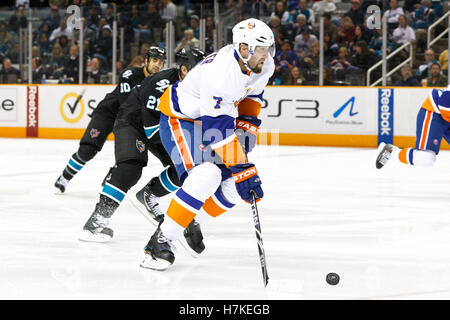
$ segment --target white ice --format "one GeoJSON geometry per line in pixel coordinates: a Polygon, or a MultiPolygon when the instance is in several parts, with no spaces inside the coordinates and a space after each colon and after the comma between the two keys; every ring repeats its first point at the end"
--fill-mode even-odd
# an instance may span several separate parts
{"type": "MultiPolygon", "coordinates": [[[[434,167],[426,169],[411,167],[391,162],[380,171],[374,168],[377,149],[306,147],[258,147],[250,159],[258,165],[266,197],[258,204],[271,284],[284,283],[277,291],[264,290],[250,205],[243,203],[203,227],[207,249],[199,259],[190,258],[179,245],[175,263],[171,269],[161,272],[139,268],[144,247],[155,228],[131,205],[130,198],[153,176],[163,169],[152,155],[140,182],[130,191],[110,223],[116,234],[112,242],[105,244],[84,243],[77,240],[81,228],[92,212],[98,199],[101,181],[114,160],[112,142],[107,142],[104,148],[71,182],[64,195],[55,195],[53,184],[79,143],[73,140],[14,139],[0,139],[0,299],[354,299],[450,299],[450,202],[450,151],[441,151],[434,167]],[[339,273],[341,280],[337,286],[329,286],[324,279],[329,272],[339,273]]],[[[162,207],[167,208],[169,196],[162,200],[162,207]]]]}

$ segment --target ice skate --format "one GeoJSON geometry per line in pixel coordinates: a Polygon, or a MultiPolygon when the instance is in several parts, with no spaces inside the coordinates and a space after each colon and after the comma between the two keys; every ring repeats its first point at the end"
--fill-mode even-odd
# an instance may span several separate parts
{"type": "Polygon", "coordinates": [[[66,179],[62,176],[64,175],[60,175],[56,181],[54,185],[57,190],[58,193],[64,193],[67,186],[69,182],[70,181],[66,179]]]}
{"type": "Polygon", "coordinates": [[[133,199],[132,203],[150,222],[156,226],[164,219],[164,215],[160,208],[159,203],[159,197],[155,196],[151,191],[147,184],[144,188],[139,191],[136,195],[136,199],[133,199]]]}
{"type": "Polygon", "coordinates": [[[172,265],[175,260],[175,254],[174,256],[175,247],[172,243],[172,241],[166,238],[159,227],[152,236],[145,248],[145,255],[143,260],[140,265],[141,267],[156,270],[161,271],[165,270],[172,265]]]}
{"type": "Polygon", "coordinates": [[[190,224],[184,231],[183,236],[179,240],[180,243],[189,254],[195,258],[198,258],[203,251],[205,250],[205,246],[203,242],[203,236],[200,228],[200,224],[194,220],[190,224]]]}
{"type": "Polygon", "coordinates": [[[380,151],[377,157],[376,162],[376,167],[377,169],[381,169],[391,158],[394,147],[392,144],[389,144],[381,143],[379,147],[378,148],[380,151]]]}
{"type": "Polygon", "coordinates": [[[101,197],[100,202],[96,204],[96,208],[94,212],[90,217],[86,223],[83,228],[82,234],[80,235],[79,240],[83,241],[92,242],[107,242],[111,240],[113,236],[113,230],[107,227],[109,223],[109,220],[118,205],[114,201],[110,199],[101,197]]]}

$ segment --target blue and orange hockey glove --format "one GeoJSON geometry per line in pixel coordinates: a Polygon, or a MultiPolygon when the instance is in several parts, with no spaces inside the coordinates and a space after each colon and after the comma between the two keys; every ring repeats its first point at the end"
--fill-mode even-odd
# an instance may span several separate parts
{"type": "Polygon", "coordinates": [[[258,201],[265,195],[261,187],[262,182],[258,175],[255,165],[251,163],[246,163],[244,164],[239,164],[228,168],[232,171],[232,176],[236,184],[237,191],[243,200],[249,203],[253,202],[252,201],[252,195],[250,191],[253,190],[256,195],[256,201],[258,201]]]}

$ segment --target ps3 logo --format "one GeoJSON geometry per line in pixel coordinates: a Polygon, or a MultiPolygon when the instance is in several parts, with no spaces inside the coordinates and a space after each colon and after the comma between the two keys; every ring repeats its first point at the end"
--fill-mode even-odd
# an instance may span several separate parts
{"type": "MultiPolygon", "coordinates": [[[[268,115],[268,117],[281,117],[284,107],[284,110],[289,107],[295,106],[295,110],[300,110],[296,116],[296,118],[317,118],[319,115],[319,102],[316,100],[291,99],[290,99],[280,99],[278,103],[277,113],[275,114],[268,115]]],[[[268,107],[268,103],[265,99],[265,104],[264,108],[268,107]]]]}

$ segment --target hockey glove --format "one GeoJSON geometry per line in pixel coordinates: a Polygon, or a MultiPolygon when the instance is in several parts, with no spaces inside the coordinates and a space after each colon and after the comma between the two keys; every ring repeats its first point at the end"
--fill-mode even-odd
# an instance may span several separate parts
{"type": "Polygon", "coordinates": [[[249,203],[253,202],[252,201],[252,195],[250,191],[253,190],[256,195],[257,201],[262,198],[264,194],[261,185],[261,181],[258,175],[255,165],[251,163],[246,163],[244,164],[239,164],[228,168],[231,170],[233,178],[235,182],[237,191],[243,200],[249,203]]]}
{"type": "Polygon", "coordinates": [[[261,120],[255,117],[246,115],[240,115],[236,120],[236,128],[235,132],[239,142],[243,147],[246,153],[250,153],[256,144],[258,130],[261,123],[261,120]]]}

